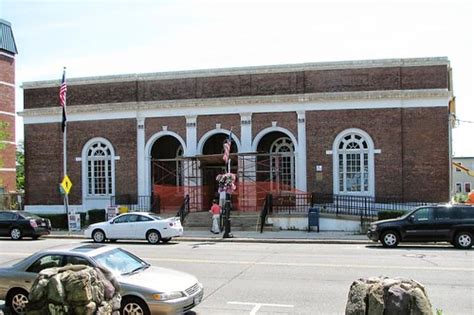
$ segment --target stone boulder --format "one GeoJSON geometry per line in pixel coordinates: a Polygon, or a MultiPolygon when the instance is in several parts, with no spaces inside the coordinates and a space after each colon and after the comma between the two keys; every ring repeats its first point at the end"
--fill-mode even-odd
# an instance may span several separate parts
{"type": "Polygon", "coordinates": [[[83,265],[68,265],[64,267],[44,269],[38,275],[32,287],[29,297],[29,302],[26,309],[26,315],[92,315],[119,314],[121,300],[119,284],[110,272],[104,269],[91,267],[83,265]]]}
{"type": "Polygon", "coordinates": [[[351,285],[346,306],[345,315],[394,315],[398,314],[419,315],[433,315],[433,310],[431,304],[427,296],[424,286],[417,282],[417,281],[397,278],[381,277],[373,277],[375,278],[359,279],[354,281],[351,285]]]}

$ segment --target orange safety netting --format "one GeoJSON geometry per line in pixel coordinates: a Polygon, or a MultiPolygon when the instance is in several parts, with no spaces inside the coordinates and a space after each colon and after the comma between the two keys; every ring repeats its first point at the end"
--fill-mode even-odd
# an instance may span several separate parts
{"type": "MultiPolygon", "coordinates": [[[[177,211],[183,204],[185,195],[189,195],[190,199],[190,205],[191,211],[196,211],[207,210],[210,206],[212,199],[219,197],[218,191],[213,191],[211,186],[183,186],[161,185],[154,185],[153,192],[155,196],[159,198],[160,202],[160,210],[166,212],[177,211]]],[[[290,188],[288,185],[263,181],[261,182],[255,182],[236,182],[236,189],[232,194],[232,206],[234,210],[240,211],[257,212],[262,210],[267,193],[290,195],[304,192],[294,188],[290,188]]]]}

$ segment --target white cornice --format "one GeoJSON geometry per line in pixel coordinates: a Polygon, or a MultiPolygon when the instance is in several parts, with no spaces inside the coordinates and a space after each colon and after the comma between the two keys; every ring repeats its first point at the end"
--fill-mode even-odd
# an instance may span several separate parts
{"type": "MultiPolygon", "coordinates": [[[[322,93],[291,95],[286,95],[205,99],[177,100],[169,101],[143,102],[114,103],[68,106],[68,121],[74,121],[120,119],[142,117],[161,117],[188,116],[251,113],[327,110],[357,109],[396,108],[419,107],[432,107],[447,106],[451,93],[444,89],[435,89],[433,90],[420,90],[361,92],[322,93]]],[[[24,124],[47,123],[57,122],[61,120],[61,106],[50,107],[24,110],[18,114],[24,118],[24,124]]]]}
{"type": "MultiPolygon", "coordinates": [[[[129,74],[76,78],[68,79],[68,85],[78,85],[140,81],[179,79],[188,78],[211,77],[261,74],[278,73],[302,71],[328,70],[341,69],[357,69],[383,67],[396,67],[445,65],[449,66],[450,63],[447,57],[428,57],[424,58],[388,59],[345,61],[329,62],[309,63],[244,67],[208,69],[152,73],[129,74]]],[[[29,89],[55,87],[59,86],[61,80],[40,81],[24,82],[22,86],[25,89],[29,89]]]]}

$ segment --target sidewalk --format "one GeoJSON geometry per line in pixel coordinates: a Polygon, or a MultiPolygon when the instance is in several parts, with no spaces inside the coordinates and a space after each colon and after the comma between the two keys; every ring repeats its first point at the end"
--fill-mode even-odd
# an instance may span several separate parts
{"type": "MultiPolygon", "coordinates": [[[[223,233],[217,234],[213,234],[207,230],[185,230],[183,236],[178,238],[174,238],[175,241],[202,241],[225,242],[239,242],[272,243],[316,243],[339,244],[364,244],[373,243],[365,235],[357,234],[350,232],[328,231],[319,232],[295,231],[282,230],[280,231],[265,231],[261,233],[254,231],[232,231],[233,238],[223,238],[223,233]]],[[[74,232],[62,231],[52,231],[51,235],[45,236],[48,238],[64,238],[85,239],[83,231],[74,232]]]]}

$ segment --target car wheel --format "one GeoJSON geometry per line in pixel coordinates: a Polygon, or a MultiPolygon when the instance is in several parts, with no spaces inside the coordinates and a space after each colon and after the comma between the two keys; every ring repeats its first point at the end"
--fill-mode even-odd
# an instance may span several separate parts
{"type": "Polygon", "coordinates": [[[94,242],[99,243],[103,243],[105,240],[105,235],[103,231],[101,230],[94,230],[92,234],[92,238],[94,242]]]}
{"type": "Polygon", "coordinates": [[[472,247],[473,238],[471,233],[467,232],[461,232],[457,234],[456,234],[454,242],[455,247],[462,249],[468,249],[472,247]]]}
{"type": "Polygon", "coordinates": [[[146,238],[149,243],[152,244],[156,244],[160,242],[161,238],[161,236],[159,232],[155,230],[150,230],[152,231],[147,232],[146,238]]]}
{"type": "Polygon", "coordinates": [[[164,243],[168,243],[172,238],[171,237],[169,238],[163,238],[160,240],[164,243]]]}
{"type": "Polygon", "coordinates": [[[397,246],[399,242],[399,237],[397,233],[393,231],[387,231],[383,233],[380,240],[383,246],[389,248],[393,248],[397,246]]]}
{"type": "Polygon", "coordinates": [[[146,304],[141,299],[132,297],[126,297],[122,300],[121,304],[121,308],[120,313],[123,315],[150,315],[150,313],[146,304]]]}
{"type": "Polygon", "coordinates": [[[9,307],[12,314],[25,314],[26,310],[26,306],[28,302],[28,293],[24,290],[20,289],[16,289],[9,293],[6,303],[8,307],[9,307]]]}
{"type": "Polygon", "coordinates": [[[10,234],[11,239],[16,240],[20,240],[22,237],[22,232],[18,227],[17,229],[16,227],[11,229],[10,234]]]}

